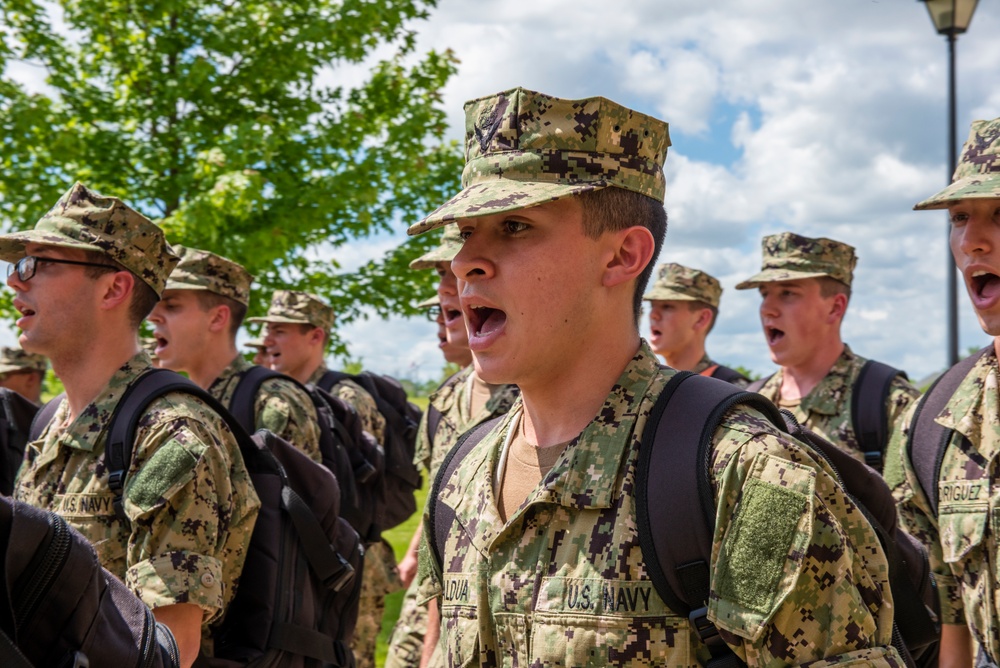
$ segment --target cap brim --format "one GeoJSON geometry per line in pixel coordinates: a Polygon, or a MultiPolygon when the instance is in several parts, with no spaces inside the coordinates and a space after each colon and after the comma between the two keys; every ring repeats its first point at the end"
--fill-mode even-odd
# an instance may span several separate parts
{"type": "Polygon", "coordinates": [[[0,374],[22,371],[37,370],[36,368],[29,366],[7,365],[0,365],[0,374]]]}
{"type": "Polygon", "coordinates": [[[763,284],[782,281],[800,280],[810,278],[817,278],[825,276],[829,276],[829,274],[820,272],[802,272],[786,270],[772,269],[763,271],[736,285],[734,289],[741,290],[756,288],[763,284]]]}
{"type": "Polygon", "coordinates": [[[668,288],[655,288],[644,294],[642,299],[645,301],[663,301],[667,300],[680,301],[699,301],[698,299],[687,294],[681,293],[668,288]]]}
{"type": "Polygon", "coordinates": [[[543,182],[530,182],[499,178],[478,183],[468,187],[421,221],[408,228],[408,235],[415,235],[429,231],[460,219],[467,219],[519,210],[581,193],[606,187],[610,185],[605,181],[598,181],[574,184],[543,182]]]}
{"type": "Polygon", "coordinates": [[[250,323],[274,323],[297,324],[305,324],[317,326],[307,320],[303,319],[295,319],[286,317],[274,316],[267,316],[261,317],[248,318],[246,321],[250,323]]]}
{"type": "Polygon", "coordinates": [[[421,256],[414,260],[409,264],[409,268],[414,270],[435,268],[438,262],[451,262],[458,253],[461,247],[455,248],[441,248],[439,247],[421,256]]]}
{"type": "Polygon", "coordinates": [[[103,253],[103,249],[95,245],[86,243],[65,235],[49,231],[27,230],[0,236],[0,259],[12,263],[18,261],[26,255],[25,244],[34,243],[58,247],[95,251],[103,253]]]}
{"type": "Polygon", "coordinates": [[[1000,176],[979,176],[962,178],[956,181],[938,193],[914,206],[914,210],[922,210],[945,209],[953,203],[963,199],[987,199],[1000,198],[1000,176]]]}
{"type": "Polygon", "coordinates": [[[439,305],[440,301],[439,297],[436,295],[432,297],[420,302],[416,304],[416,308],[429,308],[433,306],[439,305]]]}

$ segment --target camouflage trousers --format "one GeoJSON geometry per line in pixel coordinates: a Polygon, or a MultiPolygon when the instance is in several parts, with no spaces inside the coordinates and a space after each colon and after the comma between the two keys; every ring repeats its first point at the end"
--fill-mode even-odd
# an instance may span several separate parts
{"type": "Polygon", "coordinates": [[[401,608],[399,617],[394,627],[390,640],[386,659],[385,668],[419,668],[422,653],[427,622],[427,608],[416,604],[418,584],[416,577],[406,592],[401,608]]]}
{"type": "Polygon", "coordinates": [[[365,554],[358,617],[352,644],[357,668],[375,668],[375,654],[376,642],[381,626],[385,605],[385,596],[403,587],[396,570],[395,556],[391,547],[384,540],[368,546],[365,554]]]}

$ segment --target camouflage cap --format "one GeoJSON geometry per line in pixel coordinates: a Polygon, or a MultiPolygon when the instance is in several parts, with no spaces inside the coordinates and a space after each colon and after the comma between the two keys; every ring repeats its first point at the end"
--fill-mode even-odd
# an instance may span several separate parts
{"type": "Polygon", "coordinates": [[[271,304],[265,317],[248,318],[248,322],[307,324],[329,331],[332,327],[334,322],[334,313],[332,308],[316,295],[298,291],[278,290],[273,293],[271,304]]]}
{"type": "Polygon", "coordinates": [[[19,348],[11,347],[2,347],[0,350],[0,374],[21,371],[32,371],[46,372],[48,365],[48,361],[46,357],[40,354],[27,352],[19,348]]]}
{"type": "Polygon", "coordinates": [[[115,197],[104,197],[78,182],[61,197],[54,207],[39,220],[34,229],[0,235],[0,259],[13,263],[25,256],[25,243],[36,243],[59,247],[96,251],[104,254],[136,275],[160,295],[167,278],[179,259],[166,242],[162,229],[115,197]]]}
{"type": "Polygon", "coordinates": [[[418,234],[453,221],[521,209],[584,192],[613,186],[642,194],[662,202],[665,190],[663,165],[670,142],[666,123],[601,97],[571,100],[557,98],[520,88],[466,102],[465,154],[466,164],[462,177],[462,191],[427,217],[409,228],[409,235],[418,234]]]}
{"type": "Polygon", "coordinates": [[[143,349],[151,358],[156,359],[157,357],[155,352],[158,346],[158,343],[155,337],[142,337],[140,340],[140,344],[143,349]]]}
{"type": "Polygon", "coordinates": [[[263,339],[255,338],[256,339],[251,339],[243,343],[243,347],[252,348],[258,350],[262,350],[266,348],[263,339]]]}
{"type": "Polygon", "coordinates": [[[718,308],[720,301],[722,290],[721,284],[717,279],[705,272],[675,263],[668,263],[660,266],[658,270],[658,276],[651,289],[643,296],[644,300],[651,301],[668,300],[701,301],[718,308]]]}
{"type": "Polygon", "coordinates": [[[959,161],[953,176],[952,184],[940,192],[914,206],[914,210],[944,209],[956,201],[964,199],[983,199],[1000,198],[1000,118],[989,121],[981,120],[972,123],[969,137],[965,144],[959,161]]]}
{"type": "Polygon", "coordinates": [[[809,238],[788,232],[765,236],[762,241],[762,252],[763,260],[761,272],[736,285],[736,289],[741,290],[755,288],[765,283],[828,276],[850,287],[857,260],[854,247],[845,243],[825,238],[809,238]]]}
{"type": "Polygon", "coordinates": [[[446,226],[438,247],[413,260],[408,266],[412,269],[433,269],[438,262],[451,262],[461,249],[463,242],[459,228],[455,226],[446,226]]]}
{"type": "Polygon", "coordinates": [[[416,308],[425,309],[440,305],[440,300],[439,296],[435,294],[435,295],[416,304],[416,308]]]}
{"type": "Polygon", "coordinates": [[[210,252],[178,245],[173,248],[181,259],[168,278],[165,289],[170,290],[205,290],[234,300],[244,305],[248,305],[251,285],[253,278],[245,268],[230,260],[210,252]]]}

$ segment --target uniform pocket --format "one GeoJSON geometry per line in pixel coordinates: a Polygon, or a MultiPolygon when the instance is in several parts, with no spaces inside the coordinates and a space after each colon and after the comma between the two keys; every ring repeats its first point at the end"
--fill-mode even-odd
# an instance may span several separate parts
{"type": "Polygon", "coordinates": [[[982,543],[989,523],[989,509],[987,504],[980,504],[972,505],[963,504],[959,505],[940,505],[939,522],[940,537],[944,562],[951,564],[955,564],[961,561],[982,543]]]}
{"type": "Polygon", "coordinates": [[[532,623],[530,645],[531,665],[543,665],[549,668],[601,668],[605,667],[632,668],[655,666],[687,666],[691,663],[689,655],[689,633],[686,620],[657,617],[640,617],[632,618],[601,615],[535,613],[532,623]]]}
{"type": "Polygon", "coordinates": [[[462,668],[478,662],[479,656],[479,625],[475,608],[468,606],[443,606],[441,615],[442,619],[443,633],[445,640],[445,665],[462,668]]]}

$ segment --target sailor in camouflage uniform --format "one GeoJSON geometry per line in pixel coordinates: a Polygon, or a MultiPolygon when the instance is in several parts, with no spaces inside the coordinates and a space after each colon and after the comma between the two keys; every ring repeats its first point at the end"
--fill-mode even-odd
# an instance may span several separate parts
{"type": "MultiPolygon", "coordinates": [[[[334,323],[334,310],[317,295],[299,291],[279,290],[274,293],[266,316],[249,320],[266,324],[263,338],[273,368],[306,384],[317,384],[328,370],[325,361],[326,346],[334,323]]],[[[392,548],[384,539],[366,545],[359,614],[351,646],[359,668],[374,668],[376,643],[384,612],[386,595],[401,588],[392,548]]],[[[348,379],[336,383],[330,390],[330,394],[344,400],[358,412],[364,430],[368,432],[384,447],[385,421],[371,395],[354,381],[348,379]]]]}
{"type": "Polygon", "coordinates": [[[243,347],[248,348],[253,352],[251,363],[257,365],[270,367],[270,358],[266,352],[266,348],[261,337],[244,342],[243,347]]]}
{"type": "Polygon", "coordinates": [[[19,394],[35,404],[41,404],[41,394],[48,365],[48,360],[44,355],[29,353],[19,348],[5,346],[0,349],[0,387],[9,389],[19,394]]]}
{"type": "Polygon", "coordinates": [[[1000,118],[974,122],[950,186],[913,207],[918,210],[947,209],[951,220],[950,235],[951,250],[983,330],[993,338],[993,347],[974,364],[934,422],[953,431],[940,461],[938,514],[933,513],[916,477],[906,444],[915,406],[904,417],[904,427],[893,435],[885,476],[897,500],[901,521],[905,528],[928,547],[940,597],[942,620],[941,665],[972,665],[970,634],[980,648],[977,664],[996,666],[1000,660],[1000,551],[998,545],[1000,482],[1000,369],[998,365],[1000,334],[1000,118]]]}
{"type": "MultiPolygon", "coordinates": [[[[457,467],[441,488],[441,502],[455,513],[440,562],[434,558],[426,515],[420,577],[422,599],[441,603],[441,638],[447,666],[691,666],[706,658],[706,648],[686,618],[669,610],[654,588],[636,535],[635,482],[639,440],[650,410],[673,370],[661,368],[636,329],[643,291],[666,230],[663,163],[669,143],[666,124],[602,98],[564,100],[517,88],[466,104],[466,165],[461,193],[410,229],[413,234],[456,221],[466,241],[451,265],[463,285],[462,298],[477,372],[489,383],[517,383],[522,397],[457,467]]],[[[886,559],[874,530],[842,490],[828,464],[805,445],[777,431],[758,413],[740,406],[725,416],[709,453],[718,508],[708,616],[737,656],[751,665],[797,664],[899,666],[902,660],[891,646],[892,614],[886,559]]]]}
{"type": "Polygon", "coordinates": [[[650,347],[658,354],[662,356],[670,367],[702,375],[716,377],[743,388],[751,382],[742,373],[714,362],[707,354],[705,342],[717,319],[722,287],[718,280],[706,272],[674,263],[660,265],[655,283],[642,299],[650,303],[650,347]]]}
{"type": "MultiPolygon", "coordinates": [[[[772,360],[781,367],[756,390],[780,407],[789,410],[800,423],[861,461],[866,460],[852,421],[852,403],[855,383],[867,359],[856,354],[842,341],[840,329],[849,302],[853,273],[857,260],[854,247],[842,242],[824,238],[810,238],[787,232],[765,236],[762,242],[763,266],[761,272],[738,284],[736,290],[759,289],[761,296],[760,317],[772,360]]],[[[892,379],[885,407],[889,426],[895,425],[919,393],[901,374],[892,379]]]]}
{"type": "MultiPolygon", "coordinates": [[[[468,347],[468,335],[461,312],[457,282],[450,262],[462,247],[458,226],[446,226],[439,246],[410,263],[410,268],[420,270],[435,269],[440,277],[437,300],[441,307],[439,317],[450,350],[463,350],[468,360],[461,370],[449,377],[429,398],[429,409],[424,412],[418,432],[415,453],[415,464],[428,472],[428,480],[433,480],[445,455],[455,444],[462,433],[481,423],[507,412],[517,395],[516,385],[490,385],[479,377],[471,365],[471,352],[468,347]],[[443,314],[445,307],[456,310],[460,326],[446,326],[443,314]]],[[[408,588],[389,643],[385,668],[415,668],[420,665],[426,632],[427,618],[426,606],[418,604],[418,583],[414,577],[417,569],[417,554],[421,533],[419,526],[412,539],[406,555],[399,563],[401,579],[408,588]]],[[[442,657],[438,652],[430,665],[442,666],[442,657]]]]}
{"type": "Polygon", "coordinates": [[[138,326],[161,295],[168,275],[177,260],[158,227],[116,198],[104,197],[77,183],[32,230],[0,236],[0,259],[15,263],[7,280],[15,293],[14,306],[19,312],[20,342],[26,351],[47,354],[67,393],[39,440],[28,445],[14,497],[60,514],[93,543],[102,565],[126,583],[176,636],[183,666],[191,665],[200,647],[211,655],[212,646],[201,642],[203,626],[221,618],[234,594],[260,504],[235,441],[223,420],[200,400],[182,393],[170,393],[152,402],[140,418],[131,463],[126,474],[123,497],[127,522],[116,517],[105,458],[106,426],[126,387],[151,367],[149,356],[138,347],[138,326]],[[90,341],[85,354],[81,354],[81,339],[90,341]]]}
{"type": "MultiPolygon", "coordinates": [[[[162,298],[149,316],[158,344],[157,353],[162,367],[187,373],[192,380],[228,408],[242,376],[253,366],[239,352],[236,346],[236,335],[244,319],[249,299],[252,277],[241,265],[208,251],[176,246],[180,261],[169,277],[162,298]]],[[[315,461],[321,462],[318,419],[313,403],[306,392],[289,379],[275,378],[263,382],[254,399],[255,429],[267,429],[295,446],[315,461]]]]}

